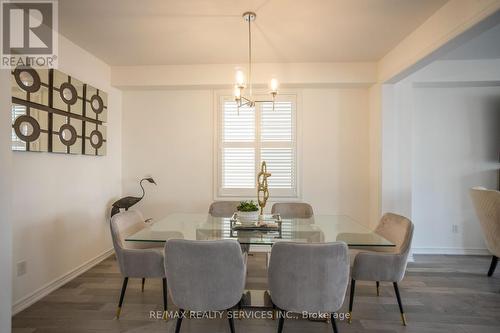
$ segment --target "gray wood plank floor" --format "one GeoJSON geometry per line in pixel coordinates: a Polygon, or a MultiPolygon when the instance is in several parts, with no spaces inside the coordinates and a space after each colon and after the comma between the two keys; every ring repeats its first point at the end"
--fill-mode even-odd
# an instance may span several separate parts
{"type": "MultiPolygon", "coordinates": [[[[400,285],[400,289],[408,322],[407,328],[401,325],[397,303],[391,284],[382,284],[380,297],[376,297],[376,289],[373,283],[357,282],[352,325],[344,321],[338,322],[339,332],[368,332],[372,333],[395,332],[441,333],[446,332],[469,333],[476,332],[487,333],[500,332],[500,267],[492,278],[485,277],[491,257],[477,256],[454,256],[416,255],[414,263],[409,263],[406,277],[400,285]]],[[[111,257],[44,298],[40,301],[13,317],[13,333],[72,332],[129,332],[174,332],[175,320],[166,321],[148,318],[151,310],[162,310],[161,280],[147,280],[145,291],[141,292],[140,279],[130,280],[120,321],[114,318],[122,280],[115,258],[111,257]]],[[[181,332],[229,332],[227,320],[189,319],[184,321],[181,332]]],[[[266,289],[265,256],[255,255],[249,258],[249,272],[247,288],[266,289]]],[[[235,321],[237,332],[276,332],[277,321],[265,319],[248,319],[235,321]]],[[[331,332],[331,326],[325,323],[302,320],[287,320],[283,332],[331,332]]],[[[341,311],[347,311],[348,295],[341,311]]],[[[169,309],[176,309],[170,302],[169,309]]]]}

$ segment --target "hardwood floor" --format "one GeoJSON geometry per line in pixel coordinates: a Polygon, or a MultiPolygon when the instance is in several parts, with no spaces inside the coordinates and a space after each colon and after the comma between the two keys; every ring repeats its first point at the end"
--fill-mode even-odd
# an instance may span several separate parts
{"type": "MultiPolygon", "coordinates": [[[[500,268],[490,279],[486,275],[492,257],[476,256],[450,256],[416,255],[414,263],[409,263],[406,278],[399,284],[408,323],[407,328],[401,325],[398,307],[392,284],[382,283],[379,298],[374,283],[357,282],[352,324],[338,320],[339,332],[369,332],[374,333],[395,332],[442,333],[446,332],[463,333],[500,333],[500,268]]],[[[70,332],[152,332],[174,332],[175,320],[166,321],[148,318],[151,310],[162,310],[161,280],[147,280],[144,293],[141,292],[141,279],[130,279],[120,320],[114,319],[122,281],[115,258],[113,256],[13,317],[13,333],[70,332]]],[[[229,332],[227,320],[190,319],[183,321],[181,332],[229,332]]],[[[266,288],[264,255],[255,255],[249,258],[249,274],[247,288],[266,288]]],[[[286,320],[284,328],[285,333],[331,332],[331,326],[325,323],[302,320],[286,320]]],[[[278,322],[267,319],[235,320],[236,332],[276,332],[278,322]]],[[[347,311],[347,296],[341,311],[347,311]]],[[[169,309],[175,309],[169,299],[169,309]]]]}

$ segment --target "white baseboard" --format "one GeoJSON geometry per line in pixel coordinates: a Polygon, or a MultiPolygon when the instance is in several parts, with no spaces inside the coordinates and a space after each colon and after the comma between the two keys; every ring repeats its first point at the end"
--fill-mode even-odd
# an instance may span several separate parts
{"type": "Polygon", "coordinates": [[[114,253],[114,249],[109,249],[96,257],[86,262],[60,277],[52,281],[31,293],[29,295],[14,303],[12,307],[12,315],[14,315],[25,309],[68,282],[95,266],[101,262],[106,259],[114,253]]]}
{"type": "Polygon", "coordinates": [[[487,249],[483,248],[446,248],[442,247],[438,248],[425,248],[412,248],[412,254],[430,254],[453,255],[492,255],[487,249]]]}

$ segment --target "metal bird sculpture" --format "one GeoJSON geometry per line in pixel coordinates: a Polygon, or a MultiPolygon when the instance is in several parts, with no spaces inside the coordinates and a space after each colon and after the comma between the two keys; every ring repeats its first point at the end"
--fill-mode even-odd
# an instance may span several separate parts
{"type": "Polygon", "coordinates": [[[140,186],[142,190],[142,196],[138,197],[130,196],[124,197],[120,199],[112,204],[111,217],[120,212],[120,209],[125,209],[126,212],[130,207],[131,207],[138,203],[138,202],[142,200],[145,195],[145,191],[143,186],[142,183],[143,181],[147,181],[152,184],[157,185],[153,178],[149,177],[145,178],[143,178],[140,182],[140,186]]]}

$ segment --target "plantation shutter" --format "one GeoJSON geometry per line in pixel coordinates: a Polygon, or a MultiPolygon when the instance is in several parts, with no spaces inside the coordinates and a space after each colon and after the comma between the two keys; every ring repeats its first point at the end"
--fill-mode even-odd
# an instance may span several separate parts
{"type": "Polygon", "coordinates": [[[232,101],[225,101],[223,105],[223,124],[222,129],[223,133],[222,142],[223,140],[222,161],[222,187],[228,189],[251,189],[255,187],[255,120],[254,111],[250,108],[242,108],[238,111],[236,102],[232,101]]]}
{"type": "Polygon", "coordinates": [[[269,102],[257,103],[256,108],[243,107],[238,111],[237,104],[229,97],[222,98],[219,126],[218,173],[218,196],[255,197],[257,188],[257,174],[260,170],[261,161],[266,161],[267,169],[272,175],[268,180],[271,196],[278,197],[292,197],[297,196],[296,151],[295,96],[280,96],[280,100],[276,102],[273,110],[273,104],[269,102]]]}
{"type": "Polygon", "coordinates": [[[268,180],[269,188],[274,189],[286,189],[291,190],[295,188],[295,153],[294,132],[295,134],[292,102],[287,101],[283,102],[276,102],[273,109],[273,103],[263,103],[261,106],[261,153],[260,155],[261,161],[266,161],[268,170],[272,175],[268,180]]]}

